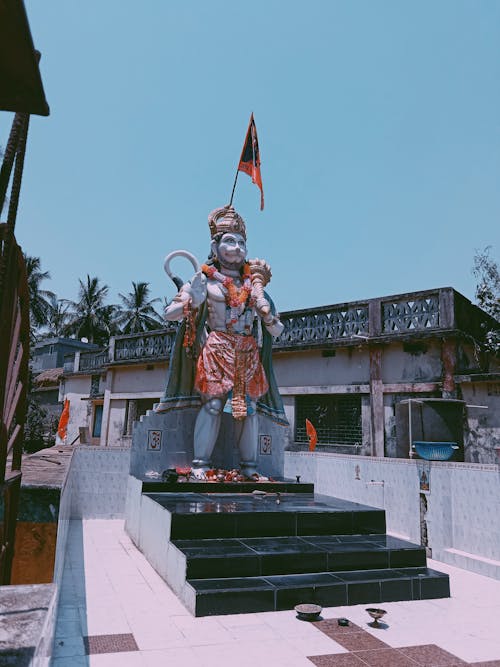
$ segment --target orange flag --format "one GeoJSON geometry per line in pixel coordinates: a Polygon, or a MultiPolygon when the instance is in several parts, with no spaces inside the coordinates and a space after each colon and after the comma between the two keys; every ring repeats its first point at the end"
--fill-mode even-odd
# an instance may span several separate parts
{"type": "Polygon", "coordinates": [[[263,210],[264,206],[264,198],[261,171],[260,152],[256,128],[253,114],[252,112],[249,124],[237,171],[242,171],[251,177],[253,183],[259,187],[261,194],[261,202],[260,209],[263,210]]]}
{"type": "Polygon", "coordinates": [[[309,451],[312,452],[314,451],[317,443],[317,432],[315,428],[311,422],[306,418],[306,432],[309,439],[309,451]]]}
{"type": "Polygon", "coordinates": [[[63,410],[59,422],[57,432],[61,440],[64,440],[67,434],[67,426],[69,421],[69,417],[70,403],[69,399],[65,399],[63,410]]]}

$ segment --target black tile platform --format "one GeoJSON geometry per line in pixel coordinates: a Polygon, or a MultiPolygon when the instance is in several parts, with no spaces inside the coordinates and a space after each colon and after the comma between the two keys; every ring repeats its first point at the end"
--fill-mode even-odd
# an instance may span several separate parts
{"type": "Polygon", "coordinates": [[[159,479],[155,480],[144,477],[141,478],[142,484],[142,491],[148,493],[160,492],[177,493],[250,493],[255,490],[267,492],[294,493],[306,493],[310,494],[314,493],[314,485],[311,483],[298,483],[291,480],[280,480],[260,482],[246,481],[248,482],[217,482],[198,480],[193,480],[169,483],[163,481],[159,479]]]}
{"type": "Polygon", "coordinates": [[[185,573],[185,600],[189,597],[191,610],[197,616],[289,609],[300,603],[309,602],[327,606],[447,597],[450,593],[448,576],[426,568],[425,548],[385,534],[385,511],[339,499],[315,500],[314,495],[306,493],[258,496],[248,494],[150,493],[145,495],[166,509],[170,515],[170,548],[176,549],[185,573]]]}

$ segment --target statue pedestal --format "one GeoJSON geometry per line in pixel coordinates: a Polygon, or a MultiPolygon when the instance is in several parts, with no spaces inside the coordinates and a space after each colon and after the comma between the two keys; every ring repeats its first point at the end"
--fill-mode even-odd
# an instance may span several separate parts
{"type": "MultiPolygon", "coordinates": [[[[149,410],[134,427],[132,441],[130,473],[141,480],[146,472],[153,471],[160,473],[169,468],[182,467],[190,467],[193,459],[193,446],[194,426],[199,409],[183,409],[159,414],[149,410]]],[[[284,452],[289,440],[289,427],[277,424],[269,418],[258,414],[259,423],[257,457],[257,466],[259,473],[265,476],[282,479],[284,474],[284,452]]],[[[213,468],[231,469],[240,467],[240,458],[235,429],[235,421],[230,414],[223,414],[221,427],[212,457],[213,468]]]]}

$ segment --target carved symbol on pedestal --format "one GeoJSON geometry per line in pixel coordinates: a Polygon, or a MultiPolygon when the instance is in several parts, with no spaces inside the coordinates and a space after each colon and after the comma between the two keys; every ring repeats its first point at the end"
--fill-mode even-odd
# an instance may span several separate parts
{"type": "Polygon", "coordinates": [[[259,449],[260,455],[272,455],[272,435],[259,435],[259,449]]]}
{"type": "Polygon", "coordinates": [[[162,431],[158,430],[148,430],[148,440],[147,449],[151,451],[160,451],[162,442],[162,431]]]}

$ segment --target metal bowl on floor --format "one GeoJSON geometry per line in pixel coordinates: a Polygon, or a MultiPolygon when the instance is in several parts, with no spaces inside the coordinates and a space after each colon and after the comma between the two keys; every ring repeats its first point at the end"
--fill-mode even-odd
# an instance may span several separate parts
{"type": "Polygon", "coordinates": [[[322,607],[315,604],[305,603],[294,606],[294,608],[297,613],[297,617],[299,620],[310,621],[314,621],[319,620],[320,614],[322,610],[322,607]]]}
{"type": "Polygon", "coordinates": [[[372,619],[374,619],[372,623],[369,624],[373,626],[374,627],[380,627],[378,622],[380,618],[381,618],[387,613],[386,610],[385,610],[378,608],[366,608],[366,610],[372,619]]]}

